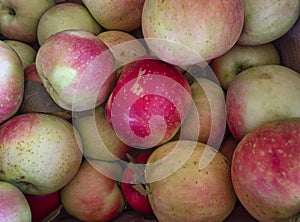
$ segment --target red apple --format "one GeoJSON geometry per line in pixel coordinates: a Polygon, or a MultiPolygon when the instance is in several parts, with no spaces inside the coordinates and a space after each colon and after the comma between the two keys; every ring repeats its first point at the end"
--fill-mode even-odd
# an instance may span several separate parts
{"type": "Polygon", "coordinates": [[[105,44],[93,34],[89,32],[80,30],[65,30],[52,35],[38,50],[36,58],[36,66],[39,74],[45,87],[55,102],[63,108],[68,110],[77,111],[92,109],[104,102],[107,98],[112,88],[115,79],[114,68],[115,61],[113,55],[105,44]]]}
{"type": "Polygon", "coordinates": [[[10,46],[5,43],[1,41],[0,44],[0,64],[1,68],[0,95],[0,124],[12,117],[17,111],[21,105],[24,93],[24,75],[22,61],[16,53],[10,46]]]}
{"type": "Polygon", "coordinates": [[[122,71],[114,89],[106,105],[106,115],[114,130],[121,140],[132,147],[140,147],[149,148],[169,141],[176,133],[189,110],[191,102],[191,90],[187,81],[184,77],[174,66],[153,58],[141,58],[125,66],[122,71]]]}
{"type": "MultiPolygon", "coordinates": [[[[121,186],[124,197],[127,202],[132,209],[141,214],[147,216],[153,215],[153,211],[151,207],[148,199],[147,196],[139,191],[134,187],[135,183],[135,178],[137,177],[141,177],[143,176],[143,172],[136,171],[134,167],[135,164],[145,164],[153,151],[154,150],[145,150],[138,155],[133,163],[128,165],[126,169],[124,171],[122,177],[122,181],[121,186]]],[[[137,180],[142,181],[142,177],[137,180]]],[[[138,184],[139,186],[143,186],[143,184],[138,184]]]]}
{"type": "Polygon", "coordinates": [[[219,151],[228,159],[231,164],[232,161],[232,157],[235,149],[238,143],[238,142],[232,135],[228,135],[223,141],[220,147],[219,151]]]}
{"type": "Polygon", "coordinates": [[[52,193],[44,195],[35,195],[25,194],[25,196],[29,204],[31,210],[32,218],[32,222],[37,221],[35,222],[41,221],[52,212],[57,208],[59,207],[60,203],[60,195],[59,191],[57,191],[52,193]]]}
{"type": "Polygon", "coordinates": [[[142,30],[147,44],[152,52],[161,59],[170,63],[178,65],[186,65],[195,64],[202,61],[212,59],[221,55],[228,51],[237,41],[242,30],[244,17],[243,3],[242,0],[218,0],[220,1],[210,0],[203,1],[195,0],[170,0],[160,1],[146,0],[144,4],[142,19],[142,30]]]}
{"type": "Polygon", "coordinates": [[[300,188],[300,167],[299,163],[300,157],[300,118],[289,118],[291,119],[273,121],[252,132],[247,134],[239,143],[234,151],[232,165],[232,180],[235,191],[239,199],[249,213],[259,221],[264,222],[295,221],[299,218],[300,188]]]}

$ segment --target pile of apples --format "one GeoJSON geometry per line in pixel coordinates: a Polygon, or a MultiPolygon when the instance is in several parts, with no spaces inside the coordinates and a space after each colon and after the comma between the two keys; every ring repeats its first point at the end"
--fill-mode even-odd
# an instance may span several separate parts
{"type": "Polygon", "coordinates": [[[300,217],[300,70],[297,60],[294,67],[288,67],[282,60],[282,55],[275,46],[276,41],[294,30],[292,37],[296,40],[288,52],[300,59],[299,28],[300,0],[188,0],[16,0],[0,1],[0,77],[0,221],[54,221],[62,209],[69,215],[80,221],[117,221],[129,208],[143,217],[162,222],[234,221],[229,219],[238,205],[242,206],[251,221],[271,222],[298,221],[300,217]]]}

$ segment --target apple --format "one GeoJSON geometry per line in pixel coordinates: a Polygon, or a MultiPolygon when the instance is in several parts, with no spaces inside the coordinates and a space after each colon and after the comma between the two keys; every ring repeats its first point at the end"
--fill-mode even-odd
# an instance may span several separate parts
{"type": "Polygon", "coordinates": [[[60,189],[71,180],[76,173],[80,165],[82,159],[82,155],[80,147],[78,135],[74,130],[71,123],[59,117],[53,115],[37,113],[29,113],[15,116],[0,126],[0,180],[6,181],[12,183],[25,193],[36,195],[42,195],[52,193],[60,189]]]}
{"type": "Polygon", "coordinates": [[[100,39],[90,32],[79,30],[65,30],[51,36],[38,50],[36,58],[36,67],[44,86],[55,102],[64,109],[74,111],[80,111],[92,109],[104,102],[112,89],[115,79],[114,67],[115,63],[114,57],[107,47],[100,39]]]}
{"type": "Polygon", "coordinates": [[[22,42],[31,43],[37,40],[37,28],[39,20],[44,12],[48,9],[55,5],[55,0],[28,0],[24,1],[20,0],[4,0],[0,2],[0,7],[2,11],[0,18],[0,33],[8,39],[17,40],[22,42]]]}
{"type": "Polygon", "coordinates": [[[299,149],[300,145],[300,118],[291,118],[283,120],[277,120],[270,122],[255,130],[245,135],[242,140],[238,143],[233,155],[232,166],[232,180],[235,191],[240,201],[250,214],[259,221],[264,222],[295,221],[299,219],[300,179],[300,167],[299,163],[300,155],[299,149]]]}
{"type": "Polygon", "coordinates": [[[190,110],[187,116],[181,125],[181,129],[179,133],[179,138],[186,140],[194,140],[210,145],[218,150],[223,140],[226,126],[226,118],[225,97],[224,93],[222,89],[218,84],[213,81],[209,79],[203,78],[195,78],[191,85],[192,95],[194,106],[190,110]]]}
{"type": "Polygon", "coordinates": [[[122,67],[130,62],[131,62],[140,57],[145,56],[148,54],[146,49],[143,44],[143,42],[127,32],[115,30],[108,30],[98,34],[98,36],[109,48],[112,52],[116,61],[118,66],[122,67]]]}
{"type": "Polygon", "coordinates": [[[41,45],[52,35],[60,31],[71,29],[78,29],[90,32],[96,35],[100,33],[103,29],[94,19],[90,13],[87,8],[80,4],[67,2],[65,3],[57,4],[46,11],[41,17],[38,24],[37,31],[37,37],[39,45],[41,45]]]}
{"type": "Polygon", "coordinates": [[[58,116],[68,120],[71,119],[72,115],[71,111],[66,110],[57,105],[46,90],[39,75],[37,71],[35,62],[30,63],[24,70],[25,86],[23,100],[19,109],[17,113],[25,113],[34,112],[50,114],[58,116]]]}
{"type": "Polygon", "coordinates": [[[279,53],[275,47],[272,43],[266,43],[268,44],[249,46],[244,46],[236,44],[230,50],[220,57],[216,58],[211,61],[210,66],[214,72],[218,79],[220,84],[224,90],[227,90],[229,85],[236,75],[237,75],[242,71],[248,68],[255,66],[273,64],[280,65],[280,57],[279,53]]]}
{"type": "Polygon", "coordinates": [[[235,149],[238,143],[238,142],[230,133],[222,142],[222,143],[219,150],[229,161],[231,164],[232,160],[232,157],[235,149]]]}
{"type": "Polygon", "coordinates": [[[238,43],[244,45],[257,45],[269,43],[279,38],[289,31],[296,22],[299,17],[300,13],[300,4],[299,0],[283,0],[275,2],[272,0],[243,0],[245,14],[243,30],[238,40],[238,43]]]}
{"type": "Polygon", "coordinates": [[[227,92],[226,97],[227,121],[230,131],[235,138],[239,141],[245,134],[254,130],[260,127],[264,124],[271,121],[293,117],[300,117],[300,102],[298,98],[300,97],[300,74],[291,69],[281,65],[264,65],[247,69],[237,75],[230,85],[227,92]]]}
{"type": "Polygon", "coordinates": [[[170,140],[175,135],[188,112],[192,101],[190,87],[187,81],[182,74],[174,66],[151,57],[143,57],[130,63],[123,68],[119,78],[106,104],[106,117],[119,138],[128,145],[135,148],[149,148],[157,146],[170,140]]]}
{"type": "Polygon", "coordinates": [[[117,184],[116,179],[120,166],[118,162],[111,162],[92,160],[84,160],[78,172],[75,176],[61,191],[61,201],[65,210],[72,216],[82,221],[109,221],[117,217],[125,208],[125,201],[121,191],[117,184]],[[111,177],[104,176],[109,173],[111,177]],[[105,174],[101,172],[106,171],[105,174]]]}
{"type": "Polygon", "coordinates": [[[2,40],[11,47],[13,48],[13,49],[21,59],[23,65],[23,69],[24,69],[30,64],[35,61],[36,54],[36,50],[31,46],[30,45],[20,41],[16,40],[10,40],[6,39],[8,40],[2,40]]]}
{"type": "Polygon", "coordinates": [[[236,197],[231,182],[229,162],[224,155],[207,145],[196,141],[180,140],[166,143],[155,149],[149,158],[145,167],[145,175],[146,181],[149,185],[147,190],[149,191],[148,197],[152,208],[155,215],[160,222],[170,222],[195,221],[199,222],[214,221],[222,221],[230,215],[234,208],[236,201],[236,197]],[[208,162],[204,168],[201,162],[205,162],[208,158],[208,162]]]}
{"type": "Polygon", "coordinates": [[[135,188],[135,185],[142,186],[142,189],[146,190],[143,186],[145,184],[136,184],[136,177],[141,177],[137,180],[142,182],[143,178],[143,172],[139,172],[138,169],[140,168],[134,168],[135,164],[145,164],[153,151],[153,149],[149,149],[151,150],[144,150],[137,155],[134,159],[135,160],[133,163],[129,163],[123,173],[122,178],[121,189],[125,199],[129,206],[134,210],[142,215],[146,216],[150,216],[154,214],[149,202],[147,195],[142,193],[135,188]]]}
{"type": "Polygon", "coordinates": [[[60,206],[60,193],[61,192],[57,191],[52,193],[44,195],[36,195],[24,194],[26,199],[29,204],[31,212],[32,217],[32,221],[35,222],[41,221],[47,216],[60,206]]]}
{"type": "Polygon", "coordinates": [[[106,161],[110,161],[117,160],[125,158],[127,153],[132,149],[121,141],[111,127],[105,116],[105,104],[101,104],[92,111],[84,113],[79,113],[77,117],[75,113],[73,116],[73,124],[79,132],[81,140],[83,145],[82,147],[84,156],[88,158],[106,161]]]}
{"type": "Polygon", "coordinates": [[[215,1],[211,0],[204,1],[194,0],[187,1],[185,0],[171,0],[159,1],[145,0],[142,16],[142,29],[145,40],[151,51],[159,58],[169,63],[177,65],[190,65],[215,58],[227,52],[237,41],[242,30],[244,18],[244,13],[242,0],[215,1]]]}
{"type": "Polygon", "coordinates": [[[0,93],[0,124],[12,117],[14,115],[15,115],[21,105],[24,93],[24,75],[22,62],[20,58],[14,50],[8,45],[2,41],[0,41],[0,62],[1,70],[0,93]]]}
{"type": "Polygon", "coordinates": [[[94,0],[82,0],[83,4],[86,6],[97,22],[107,30],[117,30],[129,32],[135,30],[141,26],[141,21],[142,11],[144,3],[144,0],[121,0],[123,1],[115,0],[100,0],[102,1],[94,0]]]}
{"type": "Polygon", "coordinates": [[[0,181],[0,221],[16,221],[31,222],[31,212],[30,207],[24,195],[18,188],[11,184],[3,181],[0,181]]]}

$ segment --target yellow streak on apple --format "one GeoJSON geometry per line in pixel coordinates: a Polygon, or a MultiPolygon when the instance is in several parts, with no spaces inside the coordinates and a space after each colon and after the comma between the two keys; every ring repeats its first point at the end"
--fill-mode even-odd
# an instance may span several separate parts
{"type": "Polygon", "coordinates": [[[57,66],[54,71],[51,79],[52,79],[51,83],[53,87],[58,92],[70,85],[75,78],[77,74],[77,72],[76,70],[66,66],[57,66]]]}

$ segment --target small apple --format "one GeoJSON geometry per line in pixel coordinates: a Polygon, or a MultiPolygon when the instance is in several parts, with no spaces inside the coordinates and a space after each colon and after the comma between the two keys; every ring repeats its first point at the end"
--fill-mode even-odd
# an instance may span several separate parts
{"type": "Polygon", "coordinates": [[[92,109],[104,102],[112,89],[115,79],[114,67],[115,63],[114,57],[108,48],[100,39],[90,32],[79,30],[66,30],[53,34],[39,49],[36,58],[36,67],[40,77],[46,89],[56,103],[64,109],[74,111],[80,111],[92,109]]]}
{"type": "Polygon", "coordinates": [[[21,105],[24,93],[24,74],[22,62],[20,58],[14,50],[8,45],[2,41],[0,41],[0,62],[1,70],[0,93],[0,123],[2,123],[10,118],[15,115],[21,105]]]}
{"type": "Polygon", "coordinates": [[[55,0],[28,0],[24,1],[20,0],[4,0],[0,2],[1,15],[0,13],[0,33],[8,39],[14,40],[18,40],[22,42],[31,43],[37,40],[37,28],[39,20],[44,12],[48,9],[55,5],[55,0]]]}
{"type": "Polygon", "coordinates": [[[42,195],[52,193],[62,188],[76,173],[80,165],[82,158],[79,141],[78,134],[74,130],[71,123],[59,117],[53,115],[37,113],[29,113],[15,116],[0,126],[0,180],[6,181],[15,185],[26,194],[42,195]]]}
{"type": "Polygon", "coordinates": [[[72,3],[67,2],[65,3],[58,4],[48,9],[42,16],[39,21],[37,29],[37,36],[39,45],[41,45],[52,35],[60,31],[71,29],[78,29],[87,31],[92,33],[96,35],[102,31],[102,27],[97,23],[87,9],[82,4],[72,3]]]}
{"type": "Polygon", "coordinates": [[[18,188],[11,184],[3,181],[0,181],[0,221],[14,222],[20,221],[27,222],[31,222],[31,212],[30,207],[24,195],[18,188]]]}
{"type": "Polygon", "coordinates": [[[223,89],[227,90],[229,85],[236,75],[237,75],[242,71],[248,68],[255,66],[273,64],[280,65],[280,57],[279,53],[275,47],[272,43],[268,43],[268,44],[249,46],[236,45],[223,55],[219,57],[212,60],[210,66],[214,72],[218,79],[223,89]]]}
{"type": "Polygon", "coordinates": [[[20,41],[14,40],[3,40],[3,42],[4,42],[14,49],[14,50],[20,58],[22,62],[23,66],[23,70],[24,69],[30,64],[35,61],[36,54],[36,50],[31,46],[28,44],[24,43],[20,41]]]}
{"type": "Polygon", "coordinates": [[[152,209],[159,222],[170,222],[195,221],[199,222],[214,221],[222,221],[230,215],[234,208],[236,201],[236,197],[231,182],[229,162],[224,155],[207,145],[196,141],[180,140],[166,143],[155,149],[149,158],[145,167],[145,177],[148,184],[147,189],[149,192],[148,196],[152,209]],[[210,163],[204,167],[200,167],[202,161],[208,158],[210,163]],[[185,160],[186,153],[190,153],[185,160]]]}
{"type": "Polygon", "coordinates": [[[194,64],[215,58],[227,52],[237,41],[242,30],[244,18],[244,13],[242,0],[215,1],[211,0],[202,1],[196,0],[171,0],[159,1],[145,0],[142,16],[142,29],[145,40],[151,51],[159,58],[169,63],[182,66],[194,64]]]}
{"type": "Polygon", "coordinates": [[[253,131],[245,135],[238,144],[234,152],[233,156],[231,172],[233,185],[238,198],[249,213],[259,221],[264,222],[295,221],[299,221],[300,179],[300,167],[299,163],[300,157],[300,141],[299,137],[300,133],[300,118],[288,118],[290,119],[272,121],[253,131]]]}
{"type": "MultiPolygon", "coordinates": [[[[127,167],[124,171],[122,177],[121,189],[125,199],[128,204],[132,209],[141,214],[145,216],[150,216],[154,214],[149,202],[147,195],[142,193],[135,188],[136,185],[141,186],[144,190],[143,185],[145,184],[135,184],[135,178],[137,177],[144,177],[143,172],[139,172],[135,170],[134,165],[133,165],[128,164],[127,167]]],[[[133,159],[136,160],[132,163],[134,164],[145,164],[153,151],[153,150],[143,150],[143,152],[141,152],[133,159]]],[[[142,178],[140,178],[137,180],[142,181],[142,178]]]]}
{"type": "Polygon", "coordinates": [[[188,112],[192,101],[190,87],[187,81],[182,74],[174,66],[151,57],[143,57],[130,63],[123,68],[119,78],[106,104],[106,117],[119,138],[128,145],[135,148],[137,147],[150,148],[166,142],[170,140],[175,135],[188,112]]]}
{"type": "Polygon", "coordinates": [[[141,26],[141,19],[144,1],[145,0],[121,0],[123,1],[115,0],[100,0],[102,1],[94,0],[81,0],[99,24],[108,30],[117,30],[129,32],[134,30],[141,26]]]}
{"type": "Polygon", "coordinates": [[[105,104],[102,104],[97,107],[93,111],[81,114],[79,113],[77,117],[75,113],[73,116],[73,124],[79,132],[81,140],[83,145],[82,147],[84,156],[88,158],[100,160],[107,161],[117,160],[125,158],[126,154],[132,149],[121,141],[111,127],[105,116],[105,104]]]}
{"type": "Polygon", "coordinates": [[[264,65],[260,66],[254,67],[245,70],[236,76],[229,86],[226,96],[226,103],[227,121],[231,134],[239,141],[245,134],[254,130],[260,127],[264,124],[271,121],[293,117],[300,117],[300,86],[300,74],[291,69],[288,68],[281,65],[264,65]]]}
{"type": "Polygon", "coordinates": [[[61,192],[57,191],[52,193],[44,195],[36,195],[24,194],[26,199],[28,202],[30,207],[32,218],[32,222],[36,222],[41,221],[52,212],[60,206],[60,193],[61,192]]]}
{"type": "Polygon", "coordinates": [[[289,31],[296,22],[299,17],[300,13],[300,0],[283,0],[274,2],[273,0],[243,0],[245,15],[244,24],[242,32],[238,40],[238,43],[244,45],[257,45],[269,43],[279,38],[289,31]]]}
{"type": "Polygon", "coordinates": [[[65,210],[72,216],[82,221],[109,221],[117,217],[125,208],[125,201],[116,181],[117,177],[115,174],[119,172],[120,166],[118,162],[111,162],[92,160],[84,160],[78,172],[70,182],[66,186],[61,189],[61,201],[65,210]],[[109,173],[111,177],[104,176],[109,173]],[[101,172],[106,171],[104,174],[101,172]]]}

